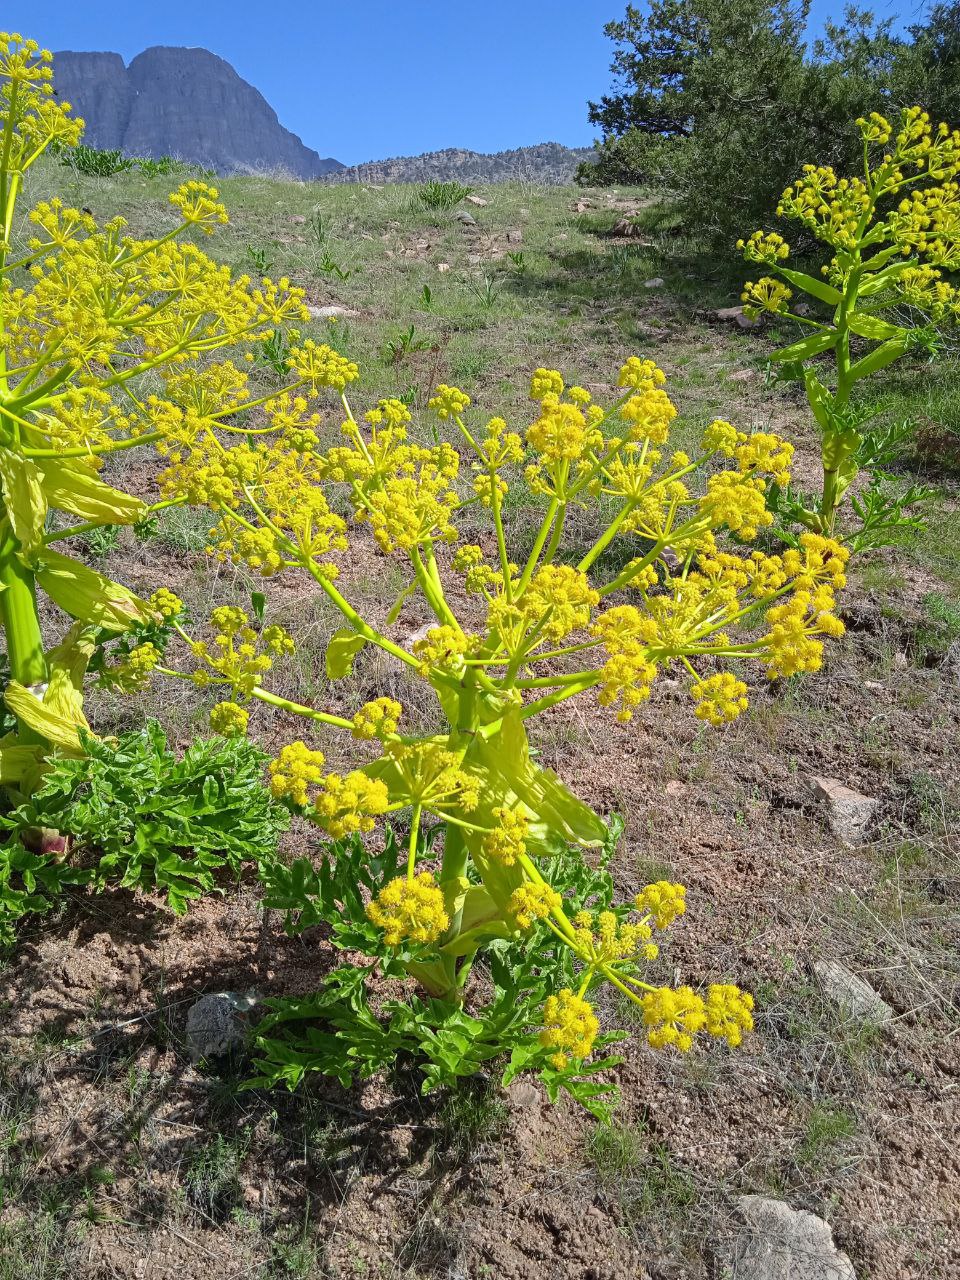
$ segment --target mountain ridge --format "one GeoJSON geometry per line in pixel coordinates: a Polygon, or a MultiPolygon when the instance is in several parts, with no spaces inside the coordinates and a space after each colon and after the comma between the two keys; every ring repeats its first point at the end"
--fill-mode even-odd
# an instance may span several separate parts
{"type": "Polygon", "coordinates": [[[593,147],[571,148],[555,141],[490,153],[478,152],[463,148],[446,148],[413,156],[394,157],[347,166],[323,177],[325,183],[359,182],[364,183],[418,182],[434,180],[454,180],[469,184],[528,179],[549,185],[564,185],[571,182],[578,164],[595,154],[593,147]]]}

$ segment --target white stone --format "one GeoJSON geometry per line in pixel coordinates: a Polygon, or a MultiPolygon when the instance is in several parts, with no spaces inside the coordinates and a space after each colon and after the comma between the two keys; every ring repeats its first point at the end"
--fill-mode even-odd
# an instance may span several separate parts
{"type": "Polygon", "coordinates": [[[825,992],[843,1012],[849,1016],[880,1025],[889,1022],[894,1015],[894,1010],[867,982],[838,962],[827,960],[813,961],[812,967],[825,992]]]}
{"type": "Polygon", "coordinates": [[[467,202],[477,207],[483,207],[487,206],[488,202],[487,200],[479,196],[471,194],[466,197],[467,202]]]}
{"type": "Polygon", "coordinates": [[[359,312],[350,308],[338,305],[330,305],[324,306],[308,305],[307,309],[312,319],[349,318],[355,318],[359,316],[359,312]]]}
{"type": "Polygon", "coordinates": [[[719,1273],[726,1280],[858,1280],[850,1258],[835,1246],[829,1224],[809,1211],[793,1209],[784,1202],[754,1195],[740,1196],[736,1201],[741,1223],[733,1239],[718,1249],[722,1265],[719,1273]]]}
{"type": "Polygon", "coordinates": [[[242,1048],[246,1040],[249,1014],[257,1003],[256,997],[232,992],[210,993],[200,998],[189,1010],[186,1021],[186,1046],[192,1061],[222,1058],[242,1048]]]}
{"type": "Polygon", "coordinates": [[[830,829],[837,838],[849,848],[863,843],[872,818],[879,804],[878,800],[858,792],[836,778],[813,776],[810,780],[810,787],[815,799],[825,808],[830,829]]]}
{"type": "Polygon", "coordinates": [[[663,278],[657,277],[644,281],[644,288],[659,288],[663,286],[665,282],[663,278]]]}

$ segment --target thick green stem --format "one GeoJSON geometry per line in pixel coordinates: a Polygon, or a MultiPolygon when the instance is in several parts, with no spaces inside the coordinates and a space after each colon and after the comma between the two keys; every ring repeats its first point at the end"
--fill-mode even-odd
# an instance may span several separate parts
{"type": "MultiPolygon", "coordinates": [[[[8,525],[0,538],[0,618],[3,626],[11,678],[26,686],[32,686],[46,681],[48,674],[37,607],[35,581],[33,573],[17,557],[19,545],[8,525]]],[[[25,744],[43,741],[42,737],[22,722],[19,732],[20,741],[25,744]]]]}

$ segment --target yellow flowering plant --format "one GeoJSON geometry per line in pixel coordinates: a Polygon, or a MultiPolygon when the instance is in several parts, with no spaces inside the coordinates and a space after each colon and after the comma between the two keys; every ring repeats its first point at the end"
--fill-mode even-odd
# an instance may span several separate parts
{"type": "Polygon", "coordinates": [[[894,123],[878,113],[856,120],[863,147],[862,174],[842,178],[829,166],[806,165],[800,178],[783,192],[776,216],[799,223],[804,235],[824,244],[831,255],[816,277],[788,266],[791,248],[779,233],[758,231],[738,243],[746,261],[771,273],[747,284],[742,295],[745,315],[754,318],[763,312],[792,318],[811,332],[773,355],[788,376],[802,379],[822,441],[823,484],[818,501],[786,493],[773,495],[780,514],[816,532],[834,536],[842,504],[861,468],[872,470],[872,482],[864,493],[851,495],[854,523],[843,539],[854,548],[883,544],[897,527],[920,523],[904,512],[928,493],[916,487],[898,495],[885,489],[883,468],[897,442],[888,432],[870,432],[867,425],[876,412],[857,398],[858,383],[910,353],[936,354],[940,330],[960,319],[960,293],[949,277],[960,265],[960,131],[934,124],[920,107],[909,107],[894,123]],[[798,291],[829,312],[829,318],[813,318],[796,305],[798,291]]]}
{"type": "Polygon", "coordinates": [[[687,1051],[699,1034],[737,1044],[752,1025],[751,998],[731,984],[674,988],[647,980],[661,934],[687,909],[682,886],[659,881],[620,904],[606,867],[617,833],[534,757],[528,722],[575,697],[589,698],[626,726],[667,669],[689,678],[692,714],[712,726],[731,723],[748,705],[741,665],[755,661],[771,680],[820,668],[825,640],[842,634],[834,593],[844,585],[848,550],[813,529],[780,555],[749,546],[771,525],[770,488],[789,484],[792,446],[776,435],[713,421],[691,455],[670,443],[676,411],[654,362],[631,356],[606,404],[547,368],[533,372],[527,422],[477,418],[461,389],[441,384],[428,404],[438,423],[425,446],[404,403],[386,398],[357,417],[346,395],[360,371],[346,356],[289,330],[286,386],[259,396],[250,390],[243,360],[252,344],[305,318],[302,295],[285,281],[233,279],[183,233],[210,233],[227,218],[214,188],[188,181],[170,199],[180,221],[156,241],[133,240],[118,219],[99,229],[88,214],[48,200],[30,212],[33,235],[20,258],[12,254],[13,205],[25,170],[52,140],[75,141],[79,127],[49,94],[48,56],[15,36],[0,37],[3,115],[0,389],[0,607],[11,673],[3,696],[19,727],[0,744],[2,782],[29,794],[52,752],[81,754],[88,729],[82,705],[86,677],[133,695],[161,675],[219,693],[211,725],[226,738],[244,735],[252,702],[350,736],[362,748],[356,769],[334,773],[315,744],[294,738],[269,763],[272,796],[317,824],[331,840],[323,860],[263,867],[266,898],[298,931],[323,921],[334,944],[363,962],[340,965],[313,998],[281,1002],[259,1030],[260,1081],[294,1084],[313,1068],[349,1081],[413,1054],[431,1088],[508,1054],[504,1079],[528,1067],[601,1113],[610,1087],[594,1078],[610,1061],[597,1053],[618,1034],[601,1030],[589,996],[606,983],[637,1008],[651,1046],[687,1051]],[[278,696],[267,687],[271,669],[294,650],[294,637],[235,605],[217,606],[199,636],[169,588],[143,600],[50,545],[101,524],[136,523],[170,503],[210,510],[209,556],[264,579],[300,573],[342,617],[324,658],[329,681],[345,677],[370,646],[430,689],[435,726],[415,733],[397,700],[379,696],[348,715],[278,696]],[[366,618],[350,599],[352,553],[361,541],[403,566],[409,585],[384,619],[366,618]],[[159,499],[150,505],[104,483],[98,472],[111,453],[148,445],[160,454],[159,499]],[[540,518],[529,545],[511,549],[503,509],[512,488],[540,518]],[[44,647],[36,593],[42,591],[72,622],[60,644],[44,647]],[[406,645],[397,620],[414,594],[434,624],[406,645]],[[584,545],[570,534],[571,511],[593,530],[584,545]],[[387,979],[396,997],[370,994],[373,975],[387,979]],[[464,519],[486,531],[470,543],[460,537],[464,519]],[[14,284],[13,268],[27,268],[32,287],[14,284]]]}

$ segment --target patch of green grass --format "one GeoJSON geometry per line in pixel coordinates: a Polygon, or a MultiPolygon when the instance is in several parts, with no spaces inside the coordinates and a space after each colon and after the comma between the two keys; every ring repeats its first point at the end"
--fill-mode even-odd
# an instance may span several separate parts
{"type": "Polygon", "coordinates": [[[209,1142],[193,1151],[186,1160],[180,1174],[180,1180],[188,1203],[201,1215],[215,1222],[223,1222],[240,1202],[241,1194],[239,1171],[246,1153],[247,1139],[245,1135],[230,1140],[217,1133],[209,1142]]]}
{"type": "Polygon", "coordinates": [[[590,1134],[587,1143],[587,1155],[599,1184],[609,1190],[619,1185],[639,1167],[644,1153],[644,1137],[642,1131],[630,1124],[619,1123],[615,1120],[609,1124],[599,1123],[590,1134]]]}
{"type": "Polygon", "coordinates": [[[494,1142],[502,1135],[509,1121],[509,1108],[496,1088],[483,1082],[468,1082],[448,1094],[438,1114],[440,1129],[440,1143],[449,1153],[462,1160],[468,1157],[480,1144],[494,1142]]]}
{"type": "Polygon", "coordinates": [[[816,1104],[811,1109],[806,1119],[802,1136],[795,1155],[799,1165],[807,1167],[821,1166],[835,1157],[838,1147],[856,1135],[858,1127],[856,1117],[848,1110],[828,1104],[816,1104]]]}

